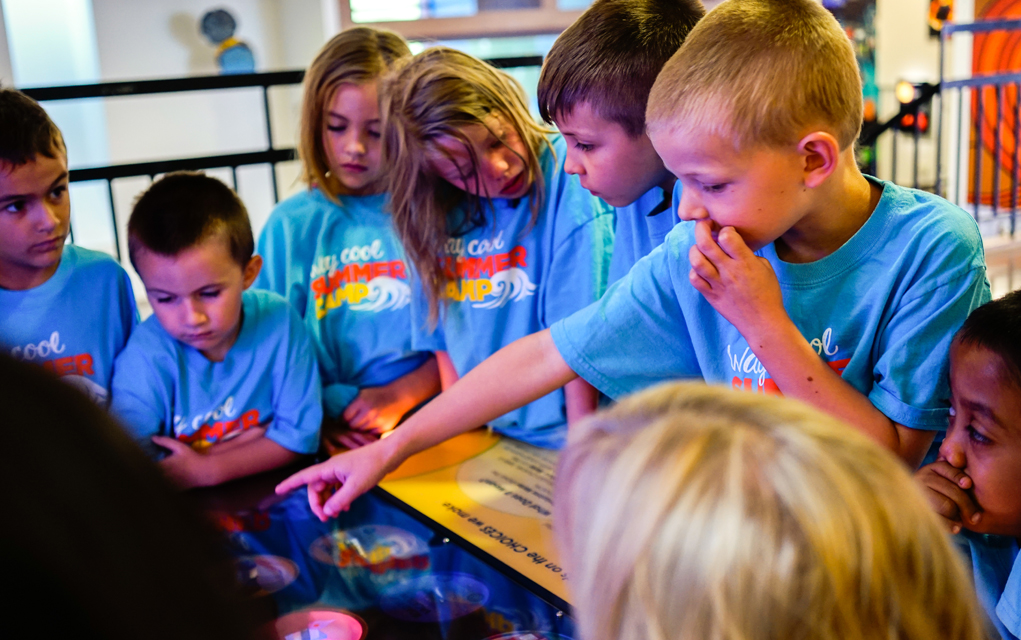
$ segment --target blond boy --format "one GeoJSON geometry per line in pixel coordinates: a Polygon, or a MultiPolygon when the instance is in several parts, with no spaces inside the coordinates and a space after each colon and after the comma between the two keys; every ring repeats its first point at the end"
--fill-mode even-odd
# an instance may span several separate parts
{"type": "Polygon", "coordinates": [[[392,438],[297,474],[279,489],[338,480],[345,484],[327,503],[317,502],[321,517],[333,515],[411,454],[484,422],[580,376],[614,399],[666,379],[695,378],[760,393],[776,393],[800,399],[862,431],[913,466],[918,464],[948,415],[947,354],[951,337],[971,310],[990,298],[981,241],[976,224],[966,213],[938,197],[862,176],[854,162],[853,145],[861,119],[861,83],[851,45],[834,18],[814,0],[728,0],[706,15],[663,70],[650,94],[647,122],[652,145],[683,187],[678,213],[683,221],[647,259],[641,261],[597,303],[498,352],[407,422],[392,438]]]}

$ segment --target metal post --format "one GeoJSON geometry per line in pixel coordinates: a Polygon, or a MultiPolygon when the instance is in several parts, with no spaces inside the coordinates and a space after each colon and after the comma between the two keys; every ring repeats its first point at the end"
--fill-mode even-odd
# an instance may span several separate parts
{"type": "MultiPolygon", "coordinates": [[[[945,70],[945,33],[942,29],[939,35],[939,55],[940,59],[939,68],[939,82],[940,90],[938,94],[939,98],[939,116],[937,121],[936,142],[936,163],[934,192],[938,195],[943,196],[942,189],[942,163],[943,115],[943,86],[945,70]]],[[[935,113],[934,107],[931,113],[935,113]]]]}
{"type": "Polygon", "coordinates": [[[994,133],[994,159],[993,168],[994,168],[992,189],[993,193],[992,208],[993,217],[997,215],[999,206],[1001,161],[1001,143],[1003,112],[1004,85],[997,84],[995,93],[997,101],[997,118],[994,133]]]}
{"type": "Polygon", "coordinates": [[[1014,134],[1014,144],[1013,161],[1011,169],[1011,212],[1010,231],[1012,238],[1015,231],[1016,216],[1018,201],[1019,161],[1021,161],[1021,81],[1015,85],[1014,134]]]}
{"type": "Polygon", "coordinates": [[[230,166],[231,170],[233,183],[234,192],[238,193],[239,191],[238,185],[237,166],[230,166]]]}
{"type": "Polygon", "coordinates": [[[974,207],[974,218],[978,221],[982,187],[981,174],[983,147],[984,147],[981,135],[983,107],[983,89],[985,88],[980,86],[976,88],[976,108],[973,117],[974,125],[973,129],[974,147],[974,181],[975,187],[974,192],[975,196],[974,207]]]}
{"type": "Polygon", "coordinates": [[[118,219],[117,221],[116,209],[114,199],[114,195],[112,187],[112,179],[107,179],[108,195],[108,199],[109,199],[113,232],[117,259],[121,262],[121,248],[119,240],[118,219]]]}
{"type": "Polygon", "coordinates": [[[897,183],[897,160],[898,152],[897,154],[898,140],[898,130],[895,126],[892,130],[891,172],[892,170],[891,182],[897,183]]]}
{"type": "MultiPolygon", "coordinates": [[[[268,86],[263,86],[262,90],[264,111],[266,127],[268,146],[267,150],[270,151],[274,150],[270,107],[268,96],[268,86]]],[[[279,198],[275,164],[271,164],[270,167],[272,190],[273,190],[274,203],[279,202],[279,198]]]]}
{"type": "Polygon", "coordinates": [[[918,113],[916,113],[915,122],[912,133],[914,149],[913,152],[913,188],[918,189],[920,188],[919,181],[919,150],[920,126],[918,120],[918,113]]]}
{"type": "Polygon", "coordinates": [[[957,147],[958,151],[954,169],[957,175],[956,184],[957,193],[955,203],[960,207],[963,201],[961,197],[962,173],[961,166],[961,162],[964,156],[961,149],[960,140],[963,130],[963,112],[964,100],[963,102],[964,87],[958,88],[958,107],[957,112],[958,116],[955,134],[958,139],[957,147]]]}

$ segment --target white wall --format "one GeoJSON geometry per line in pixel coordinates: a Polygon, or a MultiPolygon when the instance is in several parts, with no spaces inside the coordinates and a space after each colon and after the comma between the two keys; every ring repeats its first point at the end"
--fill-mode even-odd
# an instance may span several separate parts
{"type": "Polygon", "coordinates": [[[0,86],[5,86],[9,87],[14,84],[13,77],[13,71],[11,65],[5,26],[2,9],[0,9],[0,86]]]}

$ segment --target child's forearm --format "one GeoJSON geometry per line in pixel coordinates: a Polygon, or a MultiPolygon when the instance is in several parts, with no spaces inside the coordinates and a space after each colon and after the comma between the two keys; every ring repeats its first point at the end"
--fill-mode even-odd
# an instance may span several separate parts
{"type": "Polygon", "coordinates": [[[798,399],[814,406],[858,429],[898,455],[913,468],[921,462],[934,436],[933,432],[913,429],[897,424],[875,407],[868,398],[848,383],[820,357],[788,317],[784,321],[772,322],[767,336],[745,335],[756,356],[785,396],[798,399]]]}
{"type": "Polygon", "coordinates": [[[213,486],[239,478],[282,467],[299,459],[302,455],[291,451],[265,437],[259,437],[226,449],[212,450],[205,457],[207,478],[203,484],[213,486]]]}
{"type": "Polygon", "coordinates": [[[457,381],[459,377],[448,353],[444,351],[435,352],[435,353],[441,384],[441,390],[446,390],[452,387],[457,381]]]}
{"type": "Polygon", "coordinates": [[[583,379],[577,378],[564,385],[565,406],[568,424],[572,425],[579,420],[595,412],[598,406],[599,392],[591,385],[583,379]]]}
{"type": "Polygon", "coordinates": [[[387,439],[383,440],[394,466],[410,456],[490,421],[562,387],[577,377],[560,355],[547,329],[516,341],[492,355],[411,417],[387,439]]]}

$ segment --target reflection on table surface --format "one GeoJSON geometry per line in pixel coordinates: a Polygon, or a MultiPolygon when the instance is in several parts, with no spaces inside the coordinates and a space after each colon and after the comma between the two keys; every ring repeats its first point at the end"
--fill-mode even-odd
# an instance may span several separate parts
{"type": "Polygon", "coordinates": [[[409,638],[422,639],[479,640],[492,638],[530,640],[558,640],[575,637],[573,620],[498,571],[373,493],[361,497],[335,519],[322,524],[310,511],[304,489],[282,497],[273,495],[273,486],[293,469],[193,493],[227,538],[229,549],[235,559],[238,579],[253,602],[253,615],[270,624],[276,618],[278,636],[289,640],[358,638],[358,624],[343,612],[356,614],[368,640],[409,638]]]}

